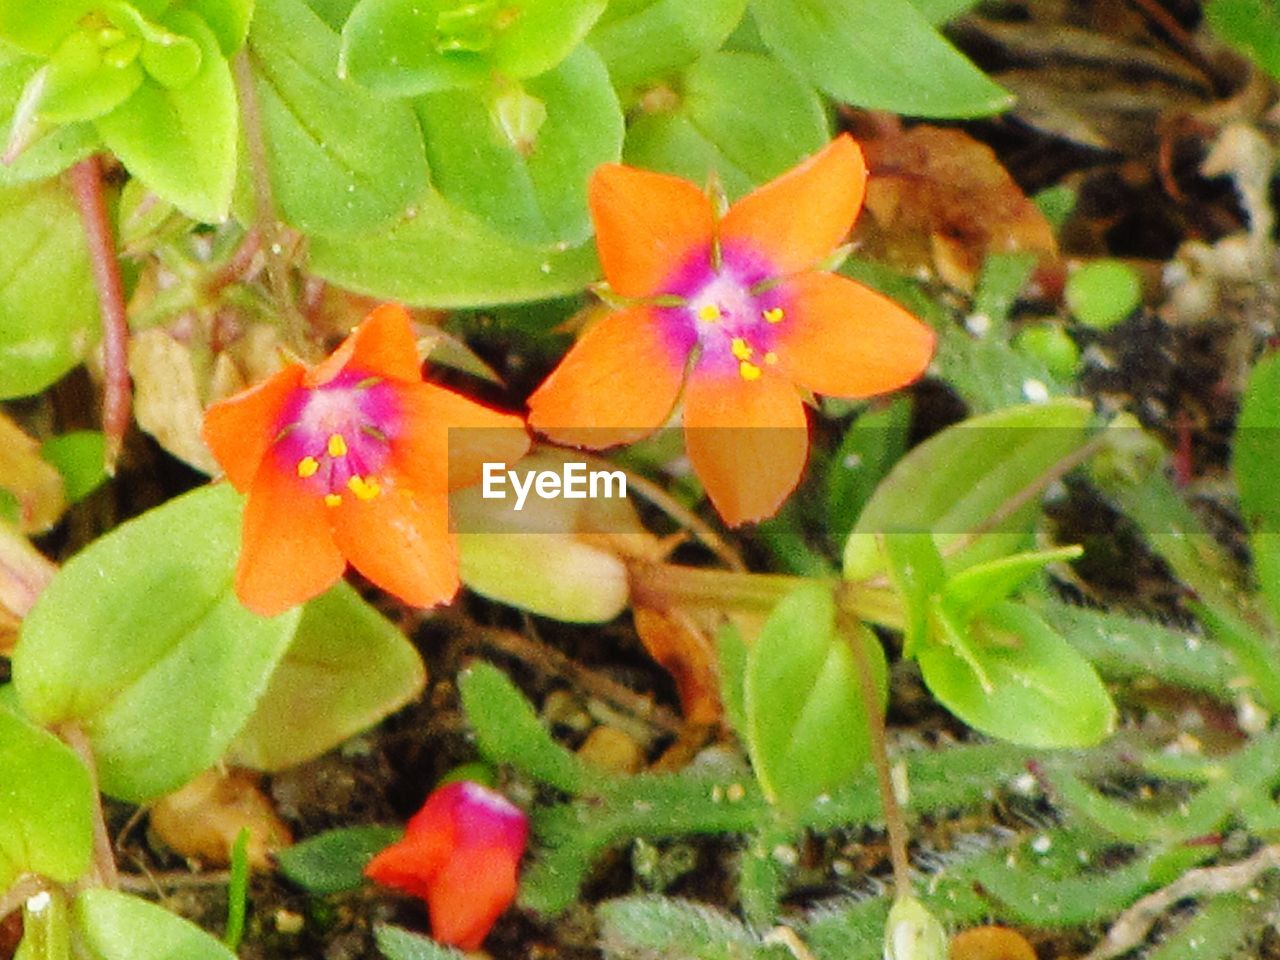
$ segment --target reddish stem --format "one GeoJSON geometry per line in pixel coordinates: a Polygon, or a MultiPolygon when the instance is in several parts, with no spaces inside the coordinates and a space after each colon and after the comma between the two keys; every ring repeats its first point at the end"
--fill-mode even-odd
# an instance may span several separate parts
{"type": "Polygon", "coordinates": [[[95,154],[75,164],[70,171],[70,180],[83,225],[93,278],[99,302],[103,333],[104,396],[102,417],[105,440],[105,470],[113,475],[130,418],[132,392],[128,369],[128,331],[123,286],[113,233],[106,208],[100,159],[95,154]]]}

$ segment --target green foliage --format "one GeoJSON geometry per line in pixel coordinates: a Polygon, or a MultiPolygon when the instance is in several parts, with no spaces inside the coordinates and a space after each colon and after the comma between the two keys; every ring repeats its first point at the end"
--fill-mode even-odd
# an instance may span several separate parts
{"type": "Polygon", "coordinates": [[[999,112],[1008,106],[1012,98],[961,55],[936,31],[908,0],[751,0],[750,8],[765,42],[781,61],[837,99],[867,108],[888,110],[909,115],[940,117],[971,117],[999,112]]]}
{"type": "Polygon", "coordinates": [[[206,487],[177,498],[97,540],[63,567],[25,622],[13,660],[13,682],[24,713],[43,724],[78,723],[90,736],[104,792],[141,803],[170,791],[218,760],[253,712],[299,621],[300,609],[266,620],[247,611],[233,594],[232,576],[239,539],[241,499],[226,485],[206,487]]]}
{"type": "Polygon", "coordinates": [[[250,835],[247,827],[241,827],[231,848],[230,875],[228,881],[228,914],[223,941],[230,950],[237,951],[244,934],[248,905],[250,865],[248,857],[248,843],[250,835]]]}
{"type": "Polygon", "coordinates": [[[44,179],[62,171],[92,153],[99,146],[96,130],[91,123],[75,123],[48,129],[34,122],[31,113],[33,105],[22,96],[43,64],[41,59],[8,49],[0,51],[0,143],[8,153],[16,146],[26,146],[7,162],[0,162],[0,186],[44,179]]]}
{"type": "Polygon", "coordinates": [[[759,936],[742,923],[725,913],[694,902],[659,896],[634,896],[605,901],[595,912],[601,927],[601,949],[610,960],[641,960],[661,956],[670,957],[674,960],[742,960],[747,957],[760,960],[786,960],[790,955],[783,945],[765,946],[759,936]]]}
{"type": "Polygon", "coordinates": [[[448,0],[360,0],[344,26],[340,72],[377,93],[390,96],[410,96],[482,84],[495,74],[518,79],[538,75],[556,66],[578,45],[605,8],[605,0],[516,0],[507,4],[489,0],[460,5],[448,0]]]}
{"type": "Polygon", "coordinates": [[[228,761],[258,770],[276,771],[310,760],[393,712],[419,695],[425,683],[425,670],[417,650],[401,631],[362,599],[353,588],[343,581],[305,605],[295,635],[247,722],[228,749],[228,761]]]}
{"type": "Polygon", "coordinates": [[[375,940],[379,950],[387,960],[462,960],[466,955],[456,949],[444,946],[434,941],[397,927],[386,925],[380,925],[375,928],[375,940]]]}
{"type": "Polygon", "coordinates": [[[1097,260],[1073,272],[1066,281],[1064,297],[1069,310],[1083,325],[1096,329],[1109,329],[1127,318],[1141,303],[1141,281],[1133,268],[1117,260],[1097,260]]]}
{"type": "Polygon", "coordinates": [[[311,893],[330,894],[356,889],[365,882],[363,872],[365,866],[374,855],[401,838],[403,831],[396,827],[360,826],[329,830],[279,851],[275,855],[276,865],[288,880],[311,893]]]}
{"type": "Polygon", "coordinates": [[[1274,0],[1209,0],[1205,8],[1205,15],[1211,27],[1232,46],[1244,53],[1272,77],[1280,78],[1280,12],[1274,0]]]}
{"type": "Polygon", "coordinates": [[[589,47],[581,46],[555,68],[520,84],[496,84],[487,88],[431,94],[416,101],[435,184],[445,198],[479,216],[504,235],[529,244],[580,244],[592,234],[586,205],[586,180],[597,165],[619,160],[623,135],[623,116],[602,61],[589,47]]]}
{"type": "Polygon", "coordinates": [[[34,394],[53,383],[81,361],[97,338],[97,305],[89,273],[88,257],[74,202],[65,186],[55,181],[0,189],[0,234],[9,239],[0,246],[0,399],[34,394]]]}
{"type": "MultiPolygon", "coordinates": [[[[353,82],[337,77],[339,37],[300,0],[261,0],[254,18],[249,44],[277,214],[286,222],[311,234],[351,235],[379,228],[406,214],[426,188],[428,176],[421,132],[409,104],[378,98],[353,82]]],[[[236,209],[248,212],[253,206],[247,159],[242,152],[236,209]]]]}
{"type": "Polygon", "coordinates": [[[875,637],[863,627],[847,632],[837,627],[834,596],[829,588],[817,583],[800,587],[778,604],[748,652],[743,689],[744,735],[754,769],[766,796],[792,817],[819,796],[847,782],[866,763],[870,751],[869,710],[883,711],[883,703],[864,705],[857,661],[849,645],[861,643],[874,672],[874,684],[883,697],[887,682],[884,655],[875,637]]]}
{"type": "Polygon", "coordinates": [[[225,946],[192,923],[159,906],[133,896],[106,889],[89,889],[79,894],[74,903],[74,920],[79,941],[93,960],[168,960],[177,956],[187,960],[234,960],[235,955],[225,946]]]}
{"type": "Polygon", "coordinates": [[[703,57],[674,78],[669,96],[652,95],[653,106],[640,115],[629,128],[624,151],[627,163],[681,176],[701,184],[714,172],[729,197],[737,198],[819,150],[830,138],[827,111],[813,88],[769,57],[751,53],[725,52],[703,57]]]}
{"type": "Polygon", "coordinates": [[[1273,617],[1280,622],[1280,486],[1275,481],[1280,472],[1280,423],[1280,354],[1261,359],[1253,368],[1246,387],[1234,437],[1233,469],[1239,492],[1241,511],[1248,528],[1256,575],[1262,598],[1268,603],[1273,617]]]}
{"type": "Polygon", "coordinates": [[[741,20],[746,8],[746,0],[710,0],[694,5],[678,0],[613,0],[587,37],[588,42],[604,59],[613,83],[621,91],[626,91],[645,81],[681,68],[717,50],[741,20]]]}
{"type": "Polygon", "coordinates": [[[885,403],[870,406],[856,417],[846,430],[825,472],[826,529],[829,542],[834,549],[840,550],[865,506],[890,469],[905,454],[912,407],[909,397],[897,395],[885,403]]]}
{"type": "Polygon", "coordinates": [[[0,792],[0,890],[6,890],[22,873],[33,873],[64,884],[73,882],[88,868],[92,847],[92,815],[96,800],[88,773],[81,759],[53,735],[30,724],[10,710],[0,706],[0,782],[6,785],[0,792]]]}
{"type": "Polygon", "coordinates": [[[105,444],[103,434],[98,431],[74,431],[48,439],[42,444],[41,453],[43,458],[57,467],[63,478],[66,497],[72,503],[82,500],[96,489],[107,479],[103,464],[105,459],[105,444]]]}

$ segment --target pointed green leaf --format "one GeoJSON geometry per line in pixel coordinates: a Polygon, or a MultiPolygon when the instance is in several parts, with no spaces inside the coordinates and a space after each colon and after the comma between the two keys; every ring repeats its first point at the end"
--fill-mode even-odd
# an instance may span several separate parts
{"type": "Polygon", "coordinates": [[[94,151],[98,144],[97,132],[91,123],[81,123],[51,127],[40,122],[35,114],[36,104],[21,101],[36,72],[44,66],[44,60],[11,51],[0,50],[0,151],[15,151],[8,163],[0,162],[0,186],[44,179],[62,171],[94,151]]]}
{"type": "Polygon", "coordinates": [[[1077,559],[1084,551],[1076,545],[1050,550],[1020,553],[969,567],[948,579],[941,593],[941,601],[952,616],[961,621],[968,621],[997,602],[1010,598],[1017,589],[1050,564],[1077,559]]]}
{"type": "Polygon", "coordinates": [[[1250,373],[1237,423],[1234,445],[1233,467],[1239,492],[1241,510],[1249,532],[1256,573],[1261,592],[1276,619],[1280,621],[1280,485],[1276,482],[1280,473],[1280,354],[1274,354],[1259,361],[1250,373]]]}
{"type": "Polygon", "coordinates": [[[635,0],[628,3],[611,2],[588,36],[588,42],[604,59],[614,86],[620,90],[627,90],[648,79],[657,77],[692,63],[705,55],[717,51],[741,20],[746,8],[746,0],[704,0],[696,5],[683,0],[635,0]]]}
{"type": "MultiPolygon", "coordinates": [[[[278,216],[306,233],[351,235],[382,226],[403,215],[426,188],[428,174],[421,134],[412,109],[405,103],[380,99],[354,83],[337,78],[338,36],[300,0],[262,0],[258,6],[249,40],[278,216]]],[[[252,189],[245,160],[238,185],[237,211],[252,210],[252,189]]]]}
{"type": "Polygon", "coordinates": [[[884,534],[879,539],[882,553],[895,588],[906,610],[906,623],[904,628],[903,655],[910,658],[925,639],[931,598],[939,592],[946,578],[945,570],[932,535],[925,534],[884,534]]]}
{"type": "Polygon", "coordinates": [[[627,163],[681,176],[702,184],[714,170],[730,198],[735,198],[779,175],[826,144],[830,134],[826,108],[813,88],[766,55],[727,52],[710,55],[692,64],[673,84],[671,108],[642,113],[629,127],[624,152],[627,163]]]}
{"type": "Polygon", "coordinates": [[[1006,601],[992,606],[977,620],[967,625],[948,618],[946,612],[935,606],[935,621],[947,628],[947,639],[933,637],[916,654],[926,685],[943,705],[976,730],[1015,743],[1038,747],[1079,747],[1097,744],[1114,730],[1116,709],[1093,668],[1076,650],[1025,605],[1006,601]]]}
{"type": "Polygon", "coordinates": [[[448,200],[476,214],[502,234],[522,242],[542,245],[582,243],[592,231],[586,204],[586,180],[599,164],[619,160],[624,128],[622,112],[599,57],[583,45],[558,66],[518,87],[439,93],[420,98],[416,104],[425,137],[434,184],[448,200]],[[518,116],[508,120],[503,108],[505,102],[541,106],[536,122],[520,124],[518,116]]]}
{"type": "Polygon", "coordinates": [[[378,826],[361,826],[329,830],[276,852],[274,858],[280,871],[287,879],[311,893],[330,894],[359,888],[365,881],[363,871],[370,859],[381,850],[399,840],[405,834],[402,828],[378,826]]]}
{"type": "Polygon", "coordinates": [[[563,60],[581,41],[605,7],[605,0],[489,0],[460,4],[453,0],[360,0],[343,28],[342,73],[368,88],[385,96],[408,96],[479,85],[495,74],[519,79],[544,73],[563,60]]]}
{"type": "Polygon", "coordinates": [[[300,609],[267,620],[245,610],[233,592],[233,573],[240,540],[242,499],[226,484],[196,489],[118,527],[71,559],[48,586],[25,622],[12,662],[14,685],[24,712],[43,724],[78,722],[91,738],[104,792],[137,803],[173,790],[218,760],[251,715],[297,626],[300,609]]]}
{"type": "Polygon", "coordinates": [[[83,31],[77,31],[69,35],[43,68],[32,77],[31,86],[39,89],[24,93],[35,105],[35,114],[41,121],[56,124],[95,119],[109,112],[130,97],[143,81],[143,70],[136,57],[120,64],[104,60],[96,41],[83,31]]]}
{"type": "Polygon", "coordinates": [[[798,588],[777,605],[748,654],[743,696],[748,751],[763,791],[784,810],[794,815],[820,795],[846,783],[869,757],[868,713],[861,696],[861,685],[850,643],[862,643],[875,672],[875,685],[883,692],[886,678],[883,652],[870,632],[859,626],[856,636],[846,638],[837,631],[834,596],[829,586],[817,583],[798,588]]]}
{"type": "Polygon", "coordinates": [[[999,112],[1009,107],[1013,98],[952,47],[908,0],[751,0],[750,8],[763,39],[780,60],[836,98],[859,106],[916,116],[943,117],[975,117],[999,112]]]}
{"type": "Polygon", "coordinates": [[[90,276],[89,261],[77,208],[66,186],[57,180],[0,189],[0,262],[0,399],[37,393],[77,365],[97,340],[98,321],[97,302],[90,276]]]}
{"type": "Polygon", "coordinates": [[[92,847],[92,816],[97,800],[86,768],[74,752],[53,735],[34,726],[4,707],[0,707],[0,800],[0,891],[6,890],[22,873],[38,874],[60,883],[72,883],[88,868],[92,847]]]}
{"type": "Polygon", "coordinates": [[[202,54],[198,73],[190,83],[172,90],[148,77],[134,94],[118,108],[95,122],[106,146],[155,193],[197,221],[216,222],[224,219],[229,208],[236,167],[238,105],[229,67],[210,28],[195,14],[180,8],[164,18],[164,26],[197,42],[202,54]]]}
{"type": "Polygon", "coordinates": [[[412,933],[401,928],[383,924],[375,927],[375,939],[378,949],[387,960],[464,960],[467,955],[456,949],[442,945],[433,940],[412,933]]]}
{"type": "Polygon", "coordinates": [[[81,942],[94,960],[234,960],[236,956],[224,945],[194,924],[165,908],[133,896],[107,889],[90,889],[78,894],[74,904],[74,919],[81,942]]]}
{"type": "Polygon", "coordinates": [[[910,395],[898,394],[882,405],[873,406],[860,413],[849,426],[831,460],[825,475],[826,493],[827,538],[834,548],[839,549],[846,540],[858,517],[878,485],[892,467],[905,454],[912,407],[910,395]]]}
{"type": "Polygon", "coordinates": [[[376,611],[349,585],[343,582],[306,604],[295,635],[251,718],[228,750],[229,763],[272,772],[310,760],[377,722],[414,699],[425,685],[425,669],[416,648],[396,626],[376,611]]]}

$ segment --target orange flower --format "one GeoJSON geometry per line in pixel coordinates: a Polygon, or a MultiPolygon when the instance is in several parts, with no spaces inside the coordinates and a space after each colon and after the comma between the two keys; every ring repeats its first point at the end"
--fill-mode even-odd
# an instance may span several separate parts
{"type": "Polygon", "coordinates": [[[517,869],[527,841],[528,826],[525,814],[498,793],[471,781],[449,783],[431,793],[421,810],[408,821],[404,838],[376,855],[365,868],[365,874],[379,884],[399,889],[427,901],[433,936],[439,941],[468,950],[478,949],[499,915],[510,905],[517,891],[517,869]]]}
{"type": "Polygon", "coordinates": [[[511,462],[523,455],[529,442],[519,418],[493,411],[445,389],[424,382],[408,315],[399,306],[385,305],[374,310],[330,357],[311,369],[293,363],[261,384],[208,408],[201,434],[234,486],[248,495],[235,590],[246,608],[271,616],[321,593],[342,576],[348,561],[375,584],[410,604],[425,607],[450,599],[458,588],[457,555],[447,512],[447,491],[479,481],[483,460],[511,462]]]}
{"type": "Polygon", "coordinates": [[[812,158],[740,200],[720,219],[707,195],[684,179],[618,165],[597,168],[588,188],[603,273],[614,293],[633,301],[592,326],[530,399],[530,425],[559,443],[596,448],[635,441],[665,422],[682,391],[687,455],[718,512],[732,525],[771,516],[800,481],[809,448],[804,398],[808,391],[858,399],[897,389],[920,376],[933,354],[934,333],[894,302],[842,276],[818,268],[846,237],[863,202],[866,171],[860,149],[844,134],[812,158]]]}

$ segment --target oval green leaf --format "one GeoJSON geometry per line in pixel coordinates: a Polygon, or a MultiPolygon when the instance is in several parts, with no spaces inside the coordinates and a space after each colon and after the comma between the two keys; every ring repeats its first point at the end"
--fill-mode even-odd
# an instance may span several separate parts
{"type": "MultiPolygon", "coordinates": [[[[404,103],[379,99],[357,84],[337,78],[338,36],[300,0],[262,0],[255,16],[249,40],[278,217],[305,232],[348,235],[380,227],[401,216],[426,187],[428,175],[421,134],[412,109],[404,103]]],[[[237,211],[252,211],[252,194],[247,161],[242,163],[237,199],[237,211]]]]}
{"type": "Polygon", "coordinates": [[[199,16],[181,8],[164,17],[164,26],[198,43],[202,54],[198,73],[191,82],[177,89],[168,89],[149,77],[125,103],[94,122],[106,146],[152,191],[194,219],[209,222],[222,221],[228,212],[235,177],[238,122],[238,104],[228,63],[222,55],[216,37],[199,16]]]}
{"type": "Polygon", "coordinates": [[[76,899],[73,908],[74,921],[81,941],[95,960],[236,960],[234,953],[204,930],[164,908],[136,897],[106,889],[84,890],[76,899]]]}
{"type": "Polygon", "coordinates": [[[1013,98],[957,51],[908,0],[751,0],[750,7],[762,38],[781,61],[837,99],[863,107],[923,117],[971,117],[992,114],[1008,108],[1013,98]]]}
{"type": "Polygon", "coordinates": [[[689,67],[674,84],[680,91],[672,109],[641,115],[630,128],[624,150],[627,163],[678,175],[702,184],[714,170],[729,196],[735,198],[780,174],[825,145],[830,134],[826,110],[814,89],[770,58],[755,54],[726,52],[708,56],[689,67]]]}
{"type": "Polygon", "coordinates": [[[86,768],[74,752],[53,735],[34,726],[0,705],[0,782],[5,785],[0,791],[0,890],[5,890],[23,873],[33,873],[62,884],[74,882],[88,867],[92,850],[92,819],[96,797],[86,768]]]}
{"type": "Polygon", "coordinates": [[[580,42],[605,8],[605,0],[485,0],[461,5],[454,0],[360,0],[343,28],[341,72],[369,89],[386,96],[410,96],[484,84],[495,74],[519,79],[540,74],[562,61],[580,42]]]}
{"type": "Polygon", "coordinates": [[[9,0],[0,4],[0,39],[27,52],[42,55],[49,54],[79,25],[79,21],[97,5],[95,0],[53,0],[38,3],[9,0]]]}
{"type": "MultiPolygon", "coordinates": [[[[829,585],[815,583],[798,588],[777,604],[748,653],[743,693],[747,746],[756,775],[767,797],[794,816],[820,795],[845,784],[869,758],[870,741],[857,664],[850,643],[862,643],[875,674],[874,681],[882,696],[887,682],[883,651],[872,634],[859,625],[856,636],[846,638],[837,631],[834,595],[829,585]]],[[[883,700],[875,708],[883,710],[883,700]]]]}
{"type": "Polygon", "coordinates": [[[241,605],[233,590],[233,573],[239,545],[242,499],[228,485],[214,485],[188,493],[125,524],[90,545],[61,569],[24,623],[13,659],[13,682],[24,712],[42,724],[77,722],[91,738],[104,792],[134,802],[143,802],[173,790],[218,760],[252,713],[295,630],[302,611],[296,609],[269,620],[252,614],[241,605]]]}
{"type": "Polygon", "coordinates": [[[38,393],[78,364],[97,339],[97,302],[90,276],[88,256],[77,209],[64,183],[55,180],[0,189],[0,236],[7,238],[0,246],[0,399],[38,393]]]}
{"type": "Polygon", "coordinates": [[[398,628],[364,601],[350,585],[342,582],[305,605],[295,636],[250,719],[228,751],[228,762],[270,772],[308,761],[376,723],[418,696],[425,683],[425,668],[416,649],[398,628]]]}
{"type": "Polygon", "coordinates": [[[625,91],[644,81],[680,68],[719,49],[741,20],[746,8],[746,0],[708,0],[695,4],[682,0],[614,0],[587,37],[589,43],[603,58],[615,87],[625,91]]]}
{"type": "Polygon", "coordinates": [[[1010,601],[995,604],[969,625],[950,619],[937,603],[933,620],[946,631],[946,640],[935,636],[915,653],[925,682],[935,697],[949,710],[976,730],[1014,743],[1037,747],[1082,747],[1097,744],[1114,730],[1117,713],[1109,695],[1090,663],[1026,605],[1010,601]]]}
{"type": "Polygon", "coordinates": [[[531,245],[578,244],[589,238],[592,228],[585,201],[588,175],[599,165],[620,159],[624,127],[622,111],[599,56],[582,45],[561,64],[518,88],[440,93],[422,97],[415,103],[425,136],[434,183],[445,198],[479,216],[503,235],[531,245]],[[520,124],[519,118],[509,119],[504,105],[516,101],[540,105],[541,116],[531,123],[520,124]]]}
{"type": "Polygon", "coordinates": [[[290,881],[311,893],[330,894],[356,889],[365,883],[363,869],[376,853],[400,839],[404,833],[403,828],[370,825],[330,830],[276,852],[274,858],[281,873],[290,881]]]}
{"type": "Polygon", "coordinates": [[[8,163],[0,162],[0,186],[45,179],[66,169],[98,148],[98,138],[95,128],[89,122],[50,127],[40,122],[35,113],[37,105],[32,101],[23,102],[22,96],[45,61],[12,51],[0,51],[0,151],[16,151],[8,163]]]}

